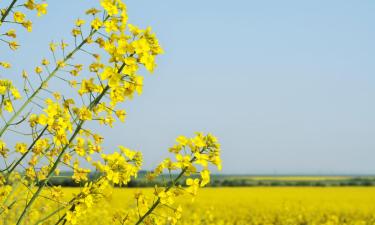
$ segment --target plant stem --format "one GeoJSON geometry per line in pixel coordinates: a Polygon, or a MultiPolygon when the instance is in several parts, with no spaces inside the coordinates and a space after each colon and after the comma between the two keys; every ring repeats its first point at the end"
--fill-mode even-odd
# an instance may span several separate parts
{"type": "Polygon", "coordinates": [[[11,10],[16,2],[17,2],[17,0],[13,0],[9,6],[8,7],[4,14],[2,15],[1,19],[1,23],[3,23],[11,10]]]}
{"type": "Polygon", "coordinates": [[[35,144],[42,136],[47,129],[48,127],[48,125],[46,125],[39,135],[37,137],[32,143],[29,147],[27,151],[23,154],[22,155],[12,167],[7,173],[6,179],[8,180],[8,179],[10,175],[15,169],[22,161],[26,156],[32,149],[35,144]]]}

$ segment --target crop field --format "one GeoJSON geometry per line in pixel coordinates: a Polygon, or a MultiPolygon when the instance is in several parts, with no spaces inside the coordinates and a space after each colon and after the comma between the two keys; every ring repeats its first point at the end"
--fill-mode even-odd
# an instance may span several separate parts
{"type": "MultiPolygon", "coordinates": [[[[239,187],[237,188],[202,188],[195,199],[181,199],[181,205],[183,210],[181,219],[178,224],[182,224],[186,225],[193,224],[255,224],[261,225],[272,224],[294,224],[299,225],[316,224],[324,224],[328,225],[339,224],[371,225],[375,224],[375,187],[239,187]]],[[[152,194],[153,188],[132,189],[126,188],[118,188],[113,191],[111,198],[104,201],[93,208],[90,212],[80,219],[79,224],[100,224],[112,224],[111,219],[115,213],[121,213],[126,214],[126,209],[130,206],[134,205],[134,194],[140,191],[146,194],[152,194]]],[[[67,198],[79,191],[78,188],[64,188],[64,193],[67,198]]],[[[154,213],[162,217],[164,211],[158,211],[154,213]]],[[[170,210],[167,206],[163,210],[170,210]]]]}
{"type": "MultiPolygon", "coordinates": [[[[364,224],[375,224],[375,188],[371,187],[339,187],[335,188],[303,187],[265,187],[243,188],[207,188],[200,190],[197,197],[192,201],[182,201],[183,214],[180,224],[281,224],[364,224]]],[[[105,218],[99,215],[106,214],[133,204],[133,195],[138,189],[116,189],[113,194],[111,200],[100,207],[89,217],[105,218]]],[[[151,193],[153,188],[146,188],[141,190],[146,193],[151,193]]],[[[75,188],[66,188],[67,193],[73,193],[75,188]]]]}
{"type": "Polygon", "coordinates": [[[346,180],[352,178],[349,176],[248,176],[248,179],[259,180],[263,180],[282,181],[318,181],[337,180],[346,180]]]}
{"type": "MultiPolygon", "coordinates": [[[[300,188],[296,187],[280,188],[260,188],[210,188],[202,189],[194,201],[183,205],[184,212],[181,224],[302,224],[375,224],[375,188],[300,188]]],[[[113,207],[120,207],[132,190],[119,189],[114,194],[113,203],[113,207]]]]}

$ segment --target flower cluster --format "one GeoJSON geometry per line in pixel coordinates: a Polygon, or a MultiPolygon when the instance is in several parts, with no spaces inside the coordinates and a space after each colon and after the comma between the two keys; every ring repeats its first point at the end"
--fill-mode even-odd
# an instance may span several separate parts
{"type": "Polygon", "coordinates": [[[9,112],[12,112],[13,110],[13,106],[12,101],[16,100],[21,98],[21,95],[17,88],[12,84],[12,81],[5,79],[0,79],[0,89],[1,101],[0,110],[1,112],[3,108],[4,109],[9,112]]]}
{"type": "MultiPolygon", "coordinates": [[[[25,69],[22,73],[24,99],[10,80],[0,79],[0,112],[5,122],[0,129],[0,155],[5,159],[5,167],[1,168],[0,191],[0,200],[2,209],[14,209],[14,213],[0,214],[4,219],[18,225],[33,221],[38,224],[55,220],[59,223],[77,224],[104,196],[109,187],[127,185],[132,179],[136,179],[142,164],[142,153],[120,146],[118,152],[104,153],[102,145],[104,138],[90,129],[93,124],[112,127],[116,121],[125,122],[127,114],[122,103],[130,100],[142,93],[144,77],[140,73],[143,69],[152,73],[156,67],[156,57],[164,52],[150,27],[143,29],[128,23],[128,16],[125,5],[122,0],[100,0],[100,8],[91,8],[86,11],[85,16],[77,19],[71,31],[72,41],[50,42],[49,47],[52,59],[42,58],[39,64],[29,74],[25,69]],[[61,187],[49,187],[52,181],[64,176],[61,170],[69,170],[73,172],[70,177],[82,190],[69,201],[65,201],[61,187]],[[48,213],[35,213],[39,209],[38,201],[42,198],[57,202],[57,208],[48,213]],[[9,144],[3,140],[11,131],[16,143],[9,144]],[[17,199],[17,193],[24,193],[26,201],[17,199]],[[17,183],[10,178],[16,175],[20,177],[17,183]],[[51,89],[57,84],[65,88],[51,89]],[[46,190],[50,190],[50,196],[45,196],[46,190]],[[19,99],[16,105],[13,101],[19,99]]],[[[221,168],[220,147],[215,136],[198,133],[194,138],[178,137],[177,144],[169,150],[175,154],[176,160],[166,159],[153,171],[147,175],[150,180],[160,177],[168,170],[171,180],[163,187],[155,187],[154,195],[155,201],[151,201],[149,197],[141,193],[136,195],[137,207],[128,210],[127,214],[115,218],[121,219],[122,224],[137,223],[159,224],[160,218],[152,214],[162,206],[167,206],[172,209],[172,214],[165,215],[170,223],[175,224],[181,216],[181,207],[175,206],[176,198],[186,193],[195,195],[199,187],[207,185],[210,181],[209,164],[221,168]]],[[[1,12],[3,24],[9,22],[6,18],[13,13],[14,22],[31,30],[31,23],[18,8],[22,7],[37,11],[38,16],[46,13],[46,3],[29,0],[20,5],[12,4],[20,0],[12,0],[11,4],[1,12]]],[[[16,38],[16,32],[10,29],[3,36],[10,38],[16,38]]],[[[12,66],[6,62],[0,62],[0,67],[7,69],[12,66]]],[[[18,44],[10,44],[12,50],[17,48],[18,44]]]]}
{"type": "Polygon", "coordinates": [[[102,179],[99,179],[94,182],[86,183],[81,192],[71,200],[68,204],[70,207],[64,215],[66,221],[71,224],[77,224],[80,218],[84,216],[94,205],[96,203],[103,199],[110,186],[106,180],[102,179]]]}
{"type": "Polygon", "coordinates": [[[102,158],[104,159],[105,165],[100,162],[94,162],[93,164],[99,172],[104,173],[104,177],[110,182],[116,185],[126,185],[130,181],[132,177],[136,178],[139,171],[142,165],[142,154],[139,152],[133,151],[127,148],[120,146],[121,153],[116,152],[112,154],[107,155],[102,153],[102,158]]]}
{"type": "Polygon", "coordinates": [[[218,169],[221,169],[220,150],[220,145],[216,137],[210,134],[196,133],[196,136],[192,138],[181,136],[176,139],[177,144],[170,148],[170,152],[175,154],[176,160],[174,161],[168,158],[162,162],[152,171],[146,176],[151,180],[163,175],[165,171],[168,171],[170,179],[165,187],[160,187],[156,186],[152,198],[140,192],[135,195],[137,206],[132,210],[127,211],[123,217],[119,213],[114,215],[114,220],[120,224],[138,224],[142,223],[149,224],[176,224],[181,217],[182,207],[176,203],[176,199],[180,196],[187,194],[195,196],[199,188],[207,185],[210,181],[209,164],[216,165],[218,169]],[[180,181],[185,179],[185,185],[181,185],[180,181]],[[162,211],[163,208],[169,209],[169,212],[162,211]],[[159,213],[164,215],[158,217],[159,213]]]}

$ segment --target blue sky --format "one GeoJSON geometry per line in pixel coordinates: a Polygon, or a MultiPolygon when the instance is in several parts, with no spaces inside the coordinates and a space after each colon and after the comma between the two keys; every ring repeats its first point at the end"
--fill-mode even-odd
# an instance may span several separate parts
{"type": "MultiPolygon", "coordinates": [[[[375,13],[375,3],[371,1],[264,1],[232,0],[180,1],[164,0],[160,1],[138,0],[128,1],[129,22],[143,27],[152,26],[165,50],[165,54],[158,59],[158,67],[154,74],[147,76],[143,95],[126,105],[129,120],[124,124],[117,124],[114,129],[103,129],[106,151],[110,151],[120,144],[143,151],[146,169],[152,168],[164,157],[168,156],[168,149],[178,135],[192,135],[194,131],[211,132],[219,137],[222,147],[224,173],[308,173],[325,174],[348,173],[375,173],[375,63],[375,13]]],[[[17,53],[6,53],[5,58],[21,58],[18,69],[31,69],[45,56],[49,56],[48,43],[52,40],[69,39],[74,20],[81,15],[88,7],[96,5],[98,1],[88,0],[49,0],[49,13],[45,16],[34,20],[34,31],[19,39],[23,46],[17,53]]]]}

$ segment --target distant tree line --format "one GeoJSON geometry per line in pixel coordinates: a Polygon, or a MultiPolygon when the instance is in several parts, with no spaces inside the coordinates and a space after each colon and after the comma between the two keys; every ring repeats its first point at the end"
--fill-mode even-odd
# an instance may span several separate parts
{"type": "MultiPolygon", "coordinates": [[[[279,178],[274,180],[270,179],[264,180],[260,180],[252,179],[252,176],[248,176],[224,175],[214,175],[211,180],[210,184],[207,186],[214,187],[245,187],[268,186],[303,186],[318,187],[341,186],[375,186],[375,177],[359,177],[350,177],[343,179],[328,179],[330,178],[319,180],[283,180],[279,178]]],[[[131,181],[128,183],[127,187],[147,187],[162,186],[168,184],[175,175],[165,175],[155,180],[151,181],[147,180],[146,177],[147,171],[142,171],[139,176],[139,179],[131,181]]],[[[49,180],[48,184],[52,186],[56,186],[60,185],[64,187],[79,187],[83,185],[81,183],[77,183],[67,176],[71,172],[66,172],[60,177],[56,177],[49,180]]],[[[91,180],[99,174],[92,173],[89,177],[91,180]]],[[[177,184],[184,185],[185,180],[183,180],[177,184]]]]}

